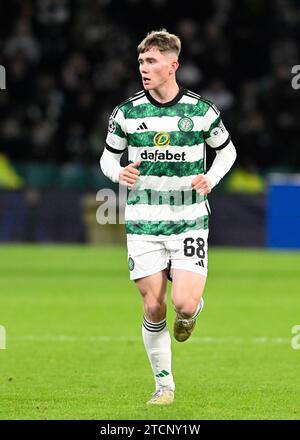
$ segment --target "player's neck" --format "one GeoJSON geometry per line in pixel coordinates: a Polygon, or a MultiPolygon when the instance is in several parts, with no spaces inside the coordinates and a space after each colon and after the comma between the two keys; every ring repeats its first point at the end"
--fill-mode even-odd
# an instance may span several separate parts
{"type": "Polygon", "coordinates": [[[170,84],[165,84],[159,88],[157,89],[149,90],[149,94],[157,101],[163,104],[171,101],[178,95],[179,91],[179,87],[176,81],[175,81],[170,84]]]}

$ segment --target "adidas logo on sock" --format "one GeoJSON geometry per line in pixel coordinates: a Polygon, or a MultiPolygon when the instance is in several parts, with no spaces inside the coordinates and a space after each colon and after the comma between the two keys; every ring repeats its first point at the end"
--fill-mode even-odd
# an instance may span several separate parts
{"type": "Polygon", "coordinates": [[[142,124],[138,126],[137,131],[139,130],[143,130],[148,129],[148,128],[144,122],[142,124]]]}
{"type": "Polygon", "coordinates": [[[169,375],[170,373],[165,370],[162,370],[160,373],[155,375],[157,377],[164,377],[169,375]]]}

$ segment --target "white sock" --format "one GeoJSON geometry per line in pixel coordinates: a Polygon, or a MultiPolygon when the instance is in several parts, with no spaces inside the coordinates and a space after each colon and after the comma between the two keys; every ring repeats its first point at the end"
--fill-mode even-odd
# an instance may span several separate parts
{"type": "Polygon", "coordinates": [[[200,302],[195,313],[192,317],[191,319],[193,319],[197,318],[197,317],[201,312],[204,306],[204,301],[203,297],[201,297],[200,302]]]}
{"type": "Polygon", "coordinates": [[[166,319],[158,323],[153,323],[149,321],[144,317],[142,331],[143,339],[145,347],[153,372],[156,385],[156,390],[162,387],[168,387],[175,390],[175,386],[171,369],[171,339],[166,323],[166,319]]]}

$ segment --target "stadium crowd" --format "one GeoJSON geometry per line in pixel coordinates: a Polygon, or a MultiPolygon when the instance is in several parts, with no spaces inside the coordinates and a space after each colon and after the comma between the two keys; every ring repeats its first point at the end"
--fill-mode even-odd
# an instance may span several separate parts
{"type": "Polygon", "coordinates": [[[168,0],[21,0],[0,1],[0,64],[6,67],[7,77],[6,91],[0,90],[0,151],[14,161],[33,161],[63,163],[74,162],[86,164],[97,162],[104,146],[108,116],[115,106],[141,88],[136,57],[136,46],[148,31],[163,27],[181,36],[183,48],[178,76],[179,83],[213,101],[220,109],[239,152],[238,165],[264,173],[271,169],[287,168],[293,171],[300,169],[300,109],[299,102],[300,92],[291,87],[291,67],[300,63],[299,49],[300,35],[300,0],[276,0],[272,1],[250,0],[216,0],[204,3],[192,2],[186,3],[168,0]]]}

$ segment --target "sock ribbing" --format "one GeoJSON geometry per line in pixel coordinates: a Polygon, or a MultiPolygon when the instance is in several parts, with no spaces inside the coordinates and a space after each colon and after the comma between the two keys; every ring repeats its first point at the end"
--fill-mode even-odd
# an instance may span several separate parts
{"type": "Polygon", "coordinates": [[[165,319],[158,323],[152,323],[149,321],[144,317],[143,322],[143,327],[150,332],[154,332],[157,333],[163,330],[166,326],[166,319],[165,319]]]}

